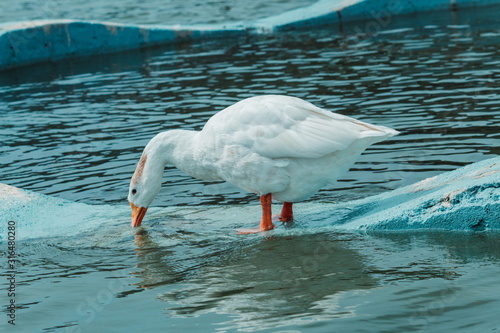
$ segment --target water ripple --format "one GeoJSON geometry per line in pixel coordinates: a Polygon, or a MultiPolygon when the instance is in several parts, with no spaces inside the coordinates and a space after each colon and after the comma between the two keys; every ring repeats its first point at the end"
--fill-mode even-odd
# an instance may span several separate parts
{"type": "MultiPolygon", "coordinates": [[[[240,99],[258,94],[292,94],[334,111],[401,130],[401,135],[369,149],[360,159],[358,165],[382,165],[384,172],[378,173],[354,171],[340,185],[331,186],[312,199],[329,200],[358,198],[412,183],[430,175],[497,154],[500,104],[496,82],[500,53],[497,48],[498,34],[484,32],[480,39],[467,39],[471,32],[464,28],[443,28],[430,26],[423,30],[405,29],[377,36],[377,43],[365,41],[339,48],[339,42],[325,37],[321,31],[306,38],[307,44],[298,37],[275,38],[266,37],[235,45],[219,42],[188,45],[145,58],[137,65],[126,63],[111,70],[73,73],[60,72],[51,81],[14,84],[4,80],[0,89],[1,127],[0,135],[4,144],[0,166],[4,183],[78,201],[115,203],[124,201],[128,180],[143,147],[155,133],[173,128],[200,129],[211,115],[240,99]],[[364,184],[370,191],[362,190],[364,184]]],[[[157,202],[161,205],[195,204],[192,199],[208,185],[185,176],[177,170],[168,168],[165,179],[170,186],[162,191],[157,202]]],[[[220,201],[234,203],[251,200],[252,196],[233,188],[222,197],[207,194],[195,203],[220,201]]]]}

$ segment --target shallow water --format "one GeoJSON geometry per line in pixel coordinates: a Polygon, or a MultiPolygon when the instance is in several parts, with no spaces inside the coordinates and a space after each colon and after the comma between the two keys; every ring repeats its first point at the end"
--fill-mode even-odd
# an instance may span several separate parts
{"type": "MultiPolygon", "coordinates": [[[[488,10],[396,18],[376,36],[354,35],[356,25],[343,27],[343,34],[335,26],[283,35],[177,45],[0,72],[0,138],[3,144],[0,154],[0,182],[73,201],[116,206],[124,215],[91,231],[65,230],[64,222],[54,226],[53,237],[27,239],[19,229],[17,277],[17,330],[28,332],[106,332],[122,324],[122,330],[213,332],[253,331],[270,332],[391,332],[414,331],[486,332],[498,330],[500,236],[495,233],[470,234],[429,232],[364,234],[329,232],[308,228],[281,228],[271,237],[235,235],[230,225],[204,224],[203,214],[217,215],[219,210],[242,208],[241,216],[235,216],[235,227],[258,219],[259,207],[243,207],[247,203],[256,203],[256,197],[227,184],[196,181],[171,168],[166,169],[163,188],[153,205],[177,207],[175,213],[147,215],[142,232],[130,230],[126,198],[129,180],[144,146],[155,133],[174,128],[199,129],[213,113],[247,96],[274,93],[296,95],[327,109],[400,130],[402,134],[369,148],[340,183],[323,189],[305,205],[346,201],[387,191],[499,154],[500,100],[498,95],[500,25],[488,10]]],[[[11,329],[6,320],[0,320],[1,330],[11,329]]]]}
{"type": "Polygon", "coordinates": [[[25,331],[72,332],[70,328],[85,332],[107,332],[118,324],[127,332],[146,328],[150,331],[230,332],[239,331],[284,332],[403,332],[435,331],[486,332],[497,330],[500,293],[497,278],[500,273],[500,236],[484,234],[472,235],[429,233],[368,235],[329,233],[282,236],[270,239],[224,235],[208,237],[202,233],[183,233],[167,234],[160,225],[134,236],[126,229],[113,236],[97,233],[62,239],[50,239],[37,242],[23,242],[19,244],[22,265],[19,271],[22,308],[18,310],[18,327],[25,331]]]}

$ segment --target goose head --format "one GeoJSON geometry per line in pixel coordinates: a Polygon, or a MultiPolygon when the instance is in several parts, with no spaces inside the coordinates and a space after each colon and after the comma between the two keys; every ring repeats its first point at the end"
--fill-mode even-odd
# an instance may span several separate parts
{"type": "Polygon", "coordinates": [[[132,227],[136,227],[140,226],[148,208],[160,190],[164,165],[161,164],[153,158],[149,158],[147,151],[145,149],[139,161],[130,183],[128,196],[128,200],[132,209],[132,219],[131,223],[132,227]]]}

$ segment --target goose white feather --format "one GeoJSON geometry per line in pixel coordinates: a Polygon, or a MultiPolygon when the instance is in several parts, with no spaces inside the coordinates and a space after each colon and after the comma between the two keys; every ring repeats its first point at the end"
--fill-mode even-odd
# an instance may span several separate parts
{"type": "Polygon", "coordinates": [[[399,133],[387,127],[373,125],[345,116],[324,110],[299,98],[275,95],[264,95],[243,100],[215,114],[199,132],[194,131],[174,130],[161,133],[154,137],[146,147],[132,179],[128,198],[133,208],[133,226],[140,225],[142,217],[138,220],[138,208],[143,207],[143,214],[159,191],[165,164],[172,164],[189,175],[204,180],[224,180],[245,190],[262,196],[270,194],[276,200],[290,203],[307,199],[322,187],[338,179],[350,168],[357,158],[368,146],[399,133]]]}

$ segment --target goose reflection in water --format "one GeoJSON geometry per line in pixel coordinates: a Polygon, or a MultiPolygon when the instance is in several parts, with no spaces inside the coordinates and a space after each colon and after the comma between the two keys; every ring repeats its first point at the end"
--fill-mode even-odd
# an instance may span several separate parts
{"type": "Polygon", "coordinates": [[[348,291],[374,288],[378,283],[377,279],[368,274],[363,274],[369,265],[366,259],[355,250],[349,249],[349,241],[357,235],[330,235],[324,234],[269,238],[264,240],[250,241],[238,239],[225,243],[191,239],[183,245],[171,248],[159,246],[145,230],[140,230],[136,235],[138,267],[142,271],[134,273],[143,280],[139,283],[144,289],[173,284],[171,288],[159,294],[158,298],[165,301],[167,305],[166,309],[170,316],[179,317],[198,316],[212,311],[238,316],[232,324],[238,326],[253,326],[258,320],[263,325],[276,326],[276,322],[286,318],[288,326],[294,318],[304,320],[312,315],[333,317],[350,315],[345,310],[337,308],[333,303],[336,295],[348,291]],[[328,298],[329,307],[320,304],[328,298]]]}
{"type": "Polygon", "coordinates": [[[155,298],[165,301],[166,318],[192,318],[213,313],[227,316],[228,321],[218,323],[228,329],[264,329],[334,320],[359,320],[364,318],[374,323],[382,323],[388,320],[401,323],[402,329],[426,328],[419,325],[429,318],[439,318],[443,313],[468,309],[467,295],[471,277],[459,268],[464,264],[474,265],[493,261],[500,262],[500,234],[471,234],[443,232],[423,233],[416,232],[396,233],[327,233],[292,235],[281,235],[266,239],[262,238],[244,239],[236,237],[212,237],[187,230],[167,234],[140,230],[136,235],[137,269],[133,274],[141,280],[138,284],[144,289],[156,289],[155,298]],[[387,318],[387,311],[380,312],[379,301],[400,309],[387,318]],[[443,305],[439,312],[429,312],[427,306],[438,301],[443,305]],[[408,308],[408,299],[412,300],[408,308]]]}

